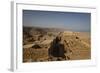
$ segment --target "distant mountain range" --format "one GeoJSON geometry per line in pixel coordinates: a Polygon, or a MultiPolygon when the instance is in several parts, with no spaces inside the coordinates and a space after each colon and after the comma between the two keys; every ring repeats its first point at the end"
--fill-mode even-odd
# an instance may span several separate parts
{"type": "Polygon", "coordinates": [[[34,30],[39,31],[47,31],[45,32],[49,31],[54,32],[58,32],[61,31],[59,32],[64,31],[68,29],[63,28],[51,28],[47,27],[49,28],[44,27],[40,27],[32,26],[34,27],[28,26],[23,26],[24,30],[24,31],[28,31],[32,30],[36,31],[34,30]],[[44,29],[46,30],[43,30],[44,29]]]}

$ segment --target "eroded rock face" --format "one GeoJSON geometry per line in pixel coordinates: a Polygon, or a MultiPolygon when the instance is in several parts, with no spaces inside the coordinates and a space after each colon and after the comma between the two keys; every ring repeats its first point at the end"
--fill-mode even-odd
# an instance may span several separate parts
{"type": "Polygon", "coordinates": [[[67,56],[64,54],[68,53],[68,51],[72,52],[71,51],[68,47],[69,46],[66,41],[65,39],[64,41],[65,37],[64,39],[65,35],[64,37],[63,32],[60,32],[62,33],[58,33],[60,34],[55,38],[51,44],[50,48],[49,48],[48,52],[50,59],[50,60],[54,60],[55,57],[57,61],[58,60],[66,59],[64,60],[69,59],[71,58],[67,56]]]}
{"type": "Polygon", "coordinates": [[[65,52],[64,48],[64,44],[62,44],[60,43],[61,39],[57,37],[56,37],[52,43],[51,44],[50,50],[51,49],[49,53],[55,57],[60,57],[64,56],[64,52],[65,52]]]}

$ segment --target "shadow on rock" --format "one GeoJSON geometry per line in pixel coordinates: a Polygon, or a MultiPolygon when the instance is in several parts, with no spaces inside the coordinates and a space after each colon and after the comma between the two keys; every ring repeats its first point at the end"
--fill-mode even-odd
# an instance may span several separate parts
{"type": "Polygon", "coordinates": [[[57,61],[58,59],[58,61],[63,59],[66,60],[65,52],[66,54],[66,52],[64,44],[61,43],[61,37],[57,36],[53,41],[51,44],[50,49],[49,47],[48,53],[51,61],[52,60],[53,60],[55,57],[57,61]]]}

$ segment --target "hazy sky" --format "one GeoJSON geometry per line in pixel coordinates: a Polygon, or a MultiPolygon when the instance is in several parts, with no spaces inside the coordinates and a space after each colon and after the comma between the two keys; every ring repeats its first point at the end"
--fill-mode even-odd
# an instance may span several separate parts
{"type": "Polygon", "coordinates": [[[89,13],[82,13],[68,12],[60,12],[46,11],[41,11],[27,10],[23,10],[23,25],[26,26],[35,26],[44,27],[48,27],[53,28],[51,27],[56,28],[65,28],[69,30],[76,31],[90,31],[91,25],[91,14],[89,13]]]}

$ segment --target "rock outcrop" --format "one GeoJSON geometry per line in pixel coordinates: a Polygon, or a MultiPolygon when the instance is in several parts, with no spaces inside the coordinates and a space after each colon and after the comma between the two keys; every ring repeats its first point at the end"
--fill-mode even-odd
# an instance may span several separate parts
{"type": "Polygon", "coordinates": [[[64,40],[65,38],[65,36],[63,32],[60,32],[58,36],[55,38],[51,44],[51,45],[48,51],[49,56],[50,60],[54,60],[54,59],[57,60],[61,60],[65,59],[63,60],[70,59],[70,57],[65,55],[68,54],[72,52],[68,47],[70,45],[68,45],[66,40],[64,40]],[[55,58],[56,58],[57,59],[55,59],[55,58]]]}

